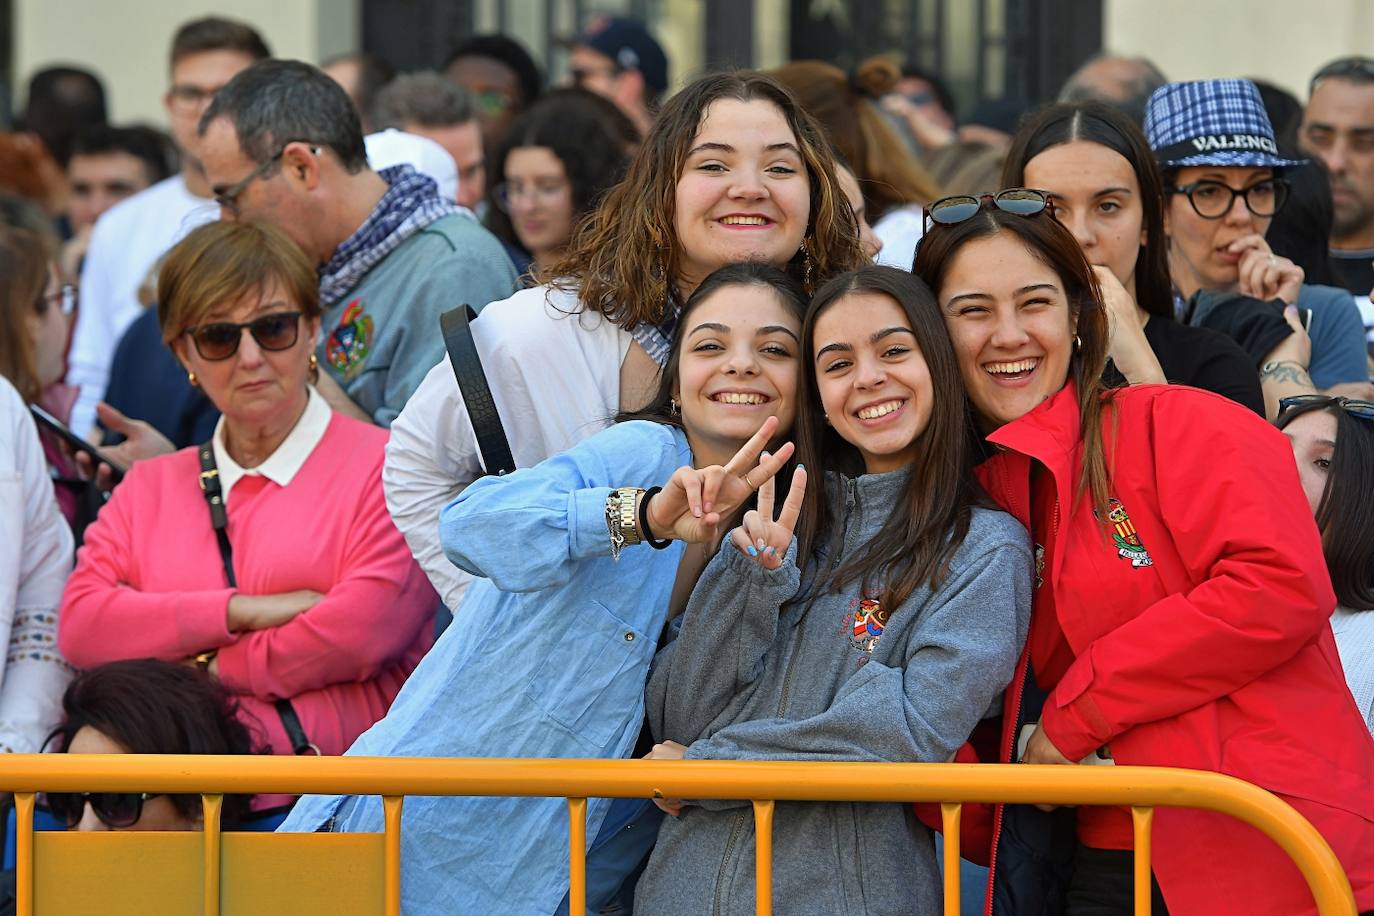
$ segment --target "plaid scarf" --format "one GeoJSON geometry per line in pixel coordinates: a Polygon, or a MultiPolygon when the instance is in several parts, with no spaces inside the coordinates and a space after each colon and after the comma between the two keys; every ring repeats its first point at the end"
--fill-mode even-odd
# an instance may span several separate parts
{"type": "Polygon", "coordinates": [[[672,341],[681,310],[675,291],[670,288],[668,307],[662,320],[658,323],[640,322],[630,332],[632,337],[660,367],[666,366],[671,350],[672,341]]]}
{"type": "Polygon", "coordinates": [[[409,238],[440,218],[460,212],[455,203],[439,197],[436,183],[410,166],[404,164],[382,170],[378,173],[389,186],[373,211],[359,228],[337,248],[330,260],[320,271],[320,291],[321,307],[327,309],[341,302],[358,284],[368,272],[409,238]]]}

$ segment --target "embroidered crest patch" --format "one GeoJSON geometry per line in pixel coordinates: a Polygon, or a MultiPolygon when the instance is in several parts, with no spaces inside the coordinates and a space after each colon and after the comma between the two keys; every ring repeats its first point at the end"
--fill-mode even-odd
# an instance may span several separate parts
{"type": "Polygon", "coordinates": [[[851,645],[855,648],[868,653],[872,652],[883,632],[890,617],[890,612],[882,607],[880,601],[875,598],[866,598],[859,601],[857,607],[854,611],[850,637],[851,645]]]}
{"type": "MultiPolygon", "coordinates": [[[[1122,503],[1113,497],[1108,499],[1108,519],[1113,525],[1112,541],[1119,557],[1130,561],[1134,568],[1148,567],[1153,565],[1153,561],[1143,544],[1131,520],[1122,503]]],[[[1100,518],[1094,509],[1094,515],[1100,518]]]]}
{"type": "Polygon", "coordinates": [[[331,332],[326,344],[326,360],[331,367],[348,379],[355,376],[370,352],[374,330],[373,318],[365,313],[361,300],[354,300],[346,308],[337,327],[331,332]]]}

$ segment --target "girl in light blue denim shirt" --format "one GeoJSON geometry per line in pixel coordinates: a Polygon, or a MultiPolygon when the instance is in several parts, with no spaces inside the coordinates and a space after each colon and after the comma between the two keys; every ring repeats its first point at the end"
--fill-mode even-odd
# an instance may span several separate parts
{"type": "MultiPolygon", "coordinates": [[[[726,525],[732,524],[755,489],[787,463],[792,444],[759,454],[789,429],[794,415],[804,291],[784,273],[763,264],[725,266],[706,278],[684,306],[658,396],[647,408],[534,467],[475,481],[440,514],[441,540],[452,562],[479,577],[443,636],[415,670],[386,717],[358,739],[348,755],[382,756],[624,758],[633,755],[644,720],[643,689],[661,631],[670,614],[679,612],[726,525]],[[636,523],[622,530],[615,508],[626,484],[664,489],[628,493],[636,523]],[[613,549],[612,529],[626,541],[613,549]]],[[[402,897],[405,912],[556,913],[567,909],[568,864],[566,807],[562,798],[408,798],[403,814],[402,897]]],[[[589,799],[588,905],[593,912],[615,896],[654,842],[660,813],[643,800],[589,799]]],[[[281,830],[381,831],[381,800],[374,796],[303,796],[281,830]]]]}

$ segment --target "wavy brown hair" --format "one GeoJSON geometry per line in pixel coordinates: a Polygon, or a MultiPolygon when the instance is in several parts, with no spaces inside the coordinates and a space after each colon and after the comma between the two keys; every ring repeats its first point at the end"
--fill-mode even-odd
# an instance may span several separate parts
{"type": "Polygon", "coordinates": [[[901,77],[901,71],[891,60],[875,59],[864,63],[851,81],[841,69],[819,60],[791,62],[769,73],[790,89],[808,113],[818,120],[841,157],[854,168],[872,222],[893,208],[911,204],[928,204],[940,196],[939,186],[906,146],[877,107],[877,99],[893,89],[901,77]]]}
{"type": "Polygon", "coordinates": [[[1031,253],[1057,273],[1063,285],[1072,318],[1076,321],[1076,335],[1081,342],[1071,356],[1068,377],[1076,386],[1083,448],[1082,468],[1074,503],[1087,492],[1105,525],[1110,477],[1102,431],[1103,413],[1113,394],[1102,382],[1109,344],[1108,320],[1096,278],[1074,236],[1046,210],[1030,216],[1009,214],[986,205],[973,217],[952,225],[936,224],[922,237],[912,270],[938,294],[947,271],[959,251],[968,243],[1006,232],[1015,235],[1031,253]]]}
{"type": "Polygon", "coordinates": [[[8,379],[27,403],[35,401],[41,393],[42,382],[38,375],[37,357],[27,319],[57,306],[42,300],[49,278],[50,253],[37,235],[23,230],[0,226],[0,375],[8,379]]]}
{"type": "Polygon", "coordinates": [[[834,157],[820,129],[784,86],[765,75],[750,71],[705,75],[676,94],[662,108],[626,175],[576,227],[566,254],[546,272],[560,288],[578,291],[581,306],[629,330],[644,321],[657,323],[664,318],[680,268],[681,251],[674,227],[676,187],[689,151],[709,106],[720,99],[770,102],[780,110],[796,138],[810,181],[810,208],[803,248],[784,267],[796,280],[815,285],[864,262],[856,219],[836,178],[834,157]]]}
{"type": "MultiPolygon", "coordinates": [[[[920,278],[898,268],[869,265],[836,277],[818,291],[806,314],[802,337],[804,392],[797,418],[798,459],[809,468],[851,476],[864,474],[864,462],[857,448],[841,437],[825,419],[816,370],[816,323],[827,310],[851,294],[879,294],[891,298],[904,311],[929,372],[935,397],[930,418],[917,440],[919,446],[902,493],[879,532],[841,566],[825,570],[811,594],[820,595],[859,581],[866,594],[880,584],[886,606],[897,608],[923,583],[937,588],[967,533],[978,492],[972,474],[974,447],[972,420],[953,347],[934,295],[920,278]]],[[[808,487],[798,527],[798,556],[807,564],[822,556],[838,558],[843,528],[824,486],[808,487]]]]}

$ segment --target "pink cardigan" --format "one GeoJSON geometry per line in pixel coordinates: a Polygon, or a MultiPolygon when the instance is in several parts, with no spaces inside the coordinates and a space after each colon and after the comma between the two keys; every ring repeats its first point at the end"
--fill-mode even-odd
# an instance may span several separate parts
{"type": "Polygon", "coordinates": [[[383,714],[430,644],[437,596],[389,517],[382,492],[381,469],[387,432],[334,413],[322,439],[286,488],[257,475],[240,479],[228,503],[228,530],[239,589],[246,594],[273,594],[308,588],[326,595],[316,606],[278,628],[234,634],[227,630],[228,587],[204,496],[198,486],[199,463],[194,447],[136,464],[89,529],[63,596],[58,645],[71,663],[82,669],[121,659],[148,657],[177,661],[217,648],[220,680],[239,697],[242,715],[260,749],[284,755],[293,752],[272,701],[290,697],[309,738],[327,755],[339,755],[383,714]]]}

